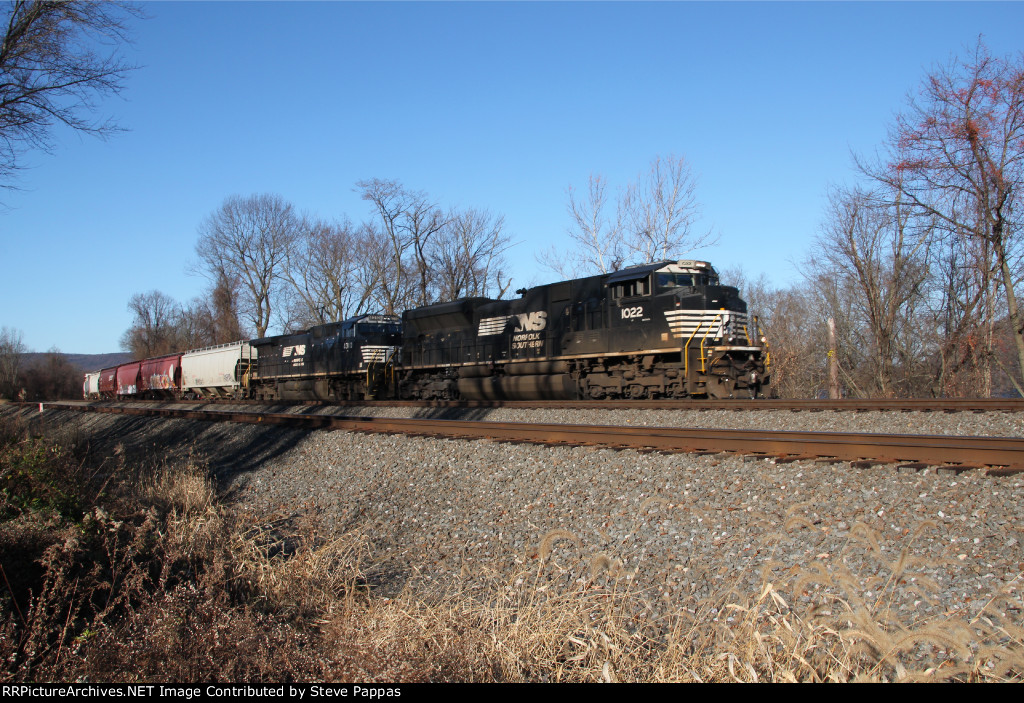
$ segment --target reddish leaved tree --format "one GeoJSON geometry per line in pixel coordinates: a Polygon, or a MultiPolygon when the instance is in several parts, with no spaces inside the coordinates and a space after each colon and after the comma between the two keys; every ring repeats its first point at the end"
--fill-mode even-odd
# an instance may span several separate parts
{"type": "MultiPolygon", "coordinates": [[[[888,154],[881,165],[858,164],[867,175],[905,197],[913,205],[938,219],[947,233],[958,239],[974,241],[985,253],[986,261],[979,262],[979,271],[987,269],[985,287],[993,296],[1001,289],[1005,311],[1013,329],[1018,367],[1014,382],[1023,394],[1019,374],[1024,371],[1024,319],[1019,308],[1016,281],[1022,250],[1021,208],[1024,189],[1024,57],[1008,58],[993,57],[980,39],[972,53],[936,70],[926,77],[917,96],[910,99],[907,109],[898,116],[888,139],[888,154]]],[[[993,326],[994,316],[978,324],[993,326]]],[[[994,300],[986,309],[995,310],[994,300]]]]}

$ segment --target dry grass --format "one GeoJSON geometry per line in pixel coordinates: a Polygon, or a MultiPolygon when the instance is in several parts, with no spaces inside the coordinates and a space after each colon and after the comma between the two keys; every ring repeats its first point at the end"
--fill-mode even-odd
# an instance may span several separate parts
{"type": "MultiPolygon", "coordinates": [[[[657,616],[618,559],[602,553],[588,559],[589,579],[559,579],[558,550],[580,550],[574,533],[559,529],[541,536],[535,567],[481,593],[453,591],[431,600],[410,591],[388,599],[368,589],[364,576],[372,570],[367,537],[356,532],[326,542],[295,518],[258,525],[238,525],[223,507],[203,465],[190,456],[181,462],[137,472],[106,462],[104,472],[63,464],[76,479],[93,477],[76,498],[81,518],[4,494],[5,519],[0,524],[0,681],[64,680],[165,681],[807,681],[1020,680],[1024,671],[1021,580],[1009,584],[972,617],[959,613],[916,619],[907,605],[936,597],[937,586],[924,571],[935,565],[912,554],[911,544],[934,526],[925,523],[901,545],[888,545],[866,525],[855,525],[849,549],[860,569],[856,574],[837,559],[783,571],[768,564],[762,586],[756,593],[725,592],[702,600],[681,600],[672,616],[657,616]]],[[[39,450],[20,428],[0,428],[6,459],[39,450]]],[[[74,457],[74,448],[64,447],[48,456],[74,457]]],[[[53,477],[54,466],[39,474],[53,477]]]]}

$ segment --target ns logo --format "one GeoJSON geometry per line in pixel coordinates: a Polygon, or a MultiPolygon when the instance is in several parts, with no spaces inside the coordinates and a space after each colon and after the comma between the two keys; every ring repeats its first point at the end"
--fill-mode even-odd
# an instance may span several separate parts
{"type": "Polygon", "coordinates": [[[515,325],[515,331],[540,331],[546,329],[547,315],[547,311],[539,311],[535,312],[518,314],[514,317],[518,318],[515,325]]]}

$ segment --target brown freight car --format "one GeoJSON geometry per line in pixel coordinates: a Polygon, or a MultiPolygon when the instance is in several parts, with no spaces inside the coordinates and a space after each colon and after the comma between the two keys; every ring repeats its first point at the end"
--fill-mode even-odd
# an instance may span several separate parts
{"type": "Polygon", "coordinates": [[[140,383],[138,393],[141,397],[154,399],[167,398],[172,399],[179,396],[181,391],[181,354],[170,354],[162,357],[147,359],[140,362],[140,383]]]}
{"type": "Polygon", "coordinates": [[[142,362],[136,361],[118,366],[116,370],[116,397],[136,396],[139,394],[140,382],[140,373],[142,362]]]}
{"type": "Polygon", "coordinates": [[[117,371],[118,367],[112,367],[100,370],[99,387],[99,392],[101,397],[107,399],[112,399],[116,397],[117,393],[117,371]]]}

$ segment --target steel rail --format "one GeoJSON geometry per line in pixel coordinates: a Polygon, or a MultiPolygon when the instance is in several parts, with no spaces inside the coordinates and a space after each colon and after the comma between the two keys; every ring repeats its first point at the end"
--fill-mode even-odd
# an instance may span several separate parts
{"type": "Polygon", "coordinates": [[[596,409],[697,410],[765,410],[865,412],[870,411],[931,412],[1024,412],[1024,398],[958,398],[954,399],[852,399],[830,400],[808,399],[714,399],[633,400],[519,401],[468,400],[452,401],[349,401],[342,403],[326,403],[321,404],[355,407],[379,404],[414,407],[465,408],[510,408],[533,409],[543,408],[596,409]]]}
{"type": "Polygon", "coordinates": [[[1024,470],[1024,438],[785,431],[556,424],[397,418],[357,417],[285,413],[197,410],[178,408],[148,408],[126,405],[51,403],[44,406],[85,411],[215,421],[225,421],[319,429],[335,429],[361,432],[413,434],[462,438],[652,449],[675,452],[725,452],[761,455],[823,457],[842,461],[911,462],[932,465],[951,465],[1002,467],[1015,471],[1024,470]]]}
{"type": "Polygon", "coordinates": [[[271,401],[218,399],[141,401],[196,404],[293,405],[351,407],[401,407],[446,408],[581,409],[711,410],[765,410],[865,412],[870,411],[931,412],[1024,412],[1024,398],[959,398],[917,399],[850,399],[832,400],[810,399],[743,399],[575,400],[389,400],[357,401],[271,401]]]}

